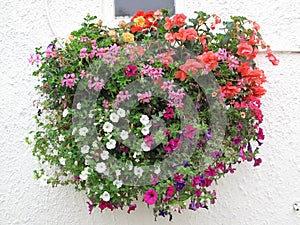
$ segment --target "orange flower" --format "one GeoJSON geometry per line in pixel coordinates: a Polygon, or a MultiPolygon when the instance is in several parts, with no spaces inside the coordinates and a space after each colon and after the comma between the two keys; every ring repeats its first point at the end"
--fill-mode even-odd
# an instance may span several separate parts
{"type": "Polygon", "coordinates": [[[180,79],[182,81],[184,81],[185,80],[187,75],[184,71],[180,70],[176,72],[178,73],[175,74],[175,78],[180,79]]]}
{"type": "Polygon", "coordinates": [[[222,94],[227,98],[233,98],[234,96],[235,95],[239,93],[241,89],[240,88],[236,86],[232,86],[232,83],[231,82],[227,82],[227,85],[226,86],[222,86],[221,89],[222,94]]]}

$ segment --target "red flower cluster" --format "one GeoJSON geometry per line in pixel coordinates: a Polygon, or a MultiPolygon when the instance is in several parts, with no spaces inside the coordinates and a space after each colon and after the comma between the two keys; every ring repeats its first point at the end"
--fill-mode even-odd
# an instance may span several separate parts
{"type": "Polygon", "coordinates": [[[139,11],[132,17],[131,22],[133,22],[133,24],[131,27],[131,31],[132,33],[141,32],[145,32],[145,29],[148,29],[152,27],[154,28],[158,27],[157,17],[155,12],[151,10],[151,11],[146,12],[142,11],[139,11]]]}

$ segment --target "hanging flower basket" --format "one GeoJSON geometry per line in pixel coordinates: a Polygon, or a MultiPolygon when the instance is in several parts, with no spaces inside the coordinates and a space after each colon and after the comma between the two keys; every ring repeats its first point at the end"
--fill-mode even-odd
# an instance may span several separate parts
{"type": "Polygon", "coordinates": [[[183,14],[169,15],[167,10],[145,12],[139,10],[129,23],[120,20],[118,28],[110,28],[103,25],[101,20],[95,23],[96,17],[87,16],[80,29],[72,32],[67,40],[55,40],[44,50],[38,47],[35,54],[31,54],[29,62],[37,65],[37,70],[32,74],[39,79],[38,92],[40,97],[36,102],[39,111],[35,117],[38,129],[30,132],[27,142],[32,146],[33,153],[41,163],[41,168],[35,172],[35,176],[45,182],[54,186],[61,185],[73,185],[77,191],[85,191],[89,200],[88,205],[90,214],[95,207],[104,210],[126,209],[128,213],[136,209],[135,199],[141,198],[145,203],[153,207],[155,217],[168,215],[171,220],[174,211],[181,213],[184,209],[197,210],[215,203],[216,193],[211,187],[212,183],[228,173],[234,173],[236,164],[247,161],[257,166],[261,163],[258,153],[264,137],[263,131],[260,125],[263,120],[260,98],[267,92],[262,85],[267,81],[264,71],[258,68],[254,60],[261,49],[265,49],[269,60],[276,66],[279,62],[259,33],[260,28],[258,24],[243,17],[231,17],[231,21],[223,21],[216,15],[209,15],[203,12],[195,12],[195,18],[189,19],[183,14]],[[63,47],[59,47],[59,41],[63,42],[63,47]]]}

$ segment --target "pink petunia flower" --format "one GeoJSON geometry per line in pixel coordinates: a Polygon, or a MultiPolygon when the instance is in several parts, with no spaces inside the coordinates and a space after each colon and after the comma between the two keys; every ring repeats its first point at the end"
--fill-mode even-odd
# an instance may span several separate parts
{"type": "Polygon", "coordinates": [[[158,195],[156,191],[152,189],[149,189],[151,190],[146,191],[144,196],[144,200],[147,204],[151,205],[155,204],[158,198],[158,195]]]}
{"type": "Polygon", "coordinates": [[[189,125],[185,127],[183,135],[186,137],[191,138],[189,139],[194,139],[194,136],[198,129],[194,127],[192,126],[194,125],[189,125]]]}

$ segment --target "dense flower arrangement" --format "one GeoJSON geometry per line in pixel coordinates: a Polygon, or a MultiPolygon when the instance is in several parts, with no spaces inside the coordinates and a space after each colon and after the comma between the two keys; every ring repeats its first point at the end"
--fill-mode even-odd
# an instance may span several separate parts
{"type": "Polygon", "coordinates": [[[63,48],[58,47],[58,40],[54,40],[45,50],[37,48],[36,53],[30,55],[29,62],[38,66],[33,75],[39,78],[40,84],[36,87],[41,96],[37,103],[39,109],[36,118],[38,130],[30,132],[34,137],[26,139],[33,147],[33,153],[44,166],[39,171],[35,171],[36,177],[54,186],[73,184],[78,191],[86,191],[90,214],[96,206],[102,210],[126,209],[128,213],[136,209],[135,200],[141,196],[145,203],[153,206],[155,216],[169,216],[170,220],[174,211],[181,213],[184,209],[196,210],[200,208],[206,208],[215,202],[216,192],[210,188],[211,184],[228,173],[235,173],[235,164],[245,161],[253,161],[256,167],[262,162],[257,155],[264,136],[261,126],[263,119],[260,98],[267,92],[262,85],[266,80],[265,72],[257,67],[254,60],[259,52],[259,48],[266,49],[268,59],[276,66],[279,62],[261,36],[258,24],[243,17],[231,17],[230,21],[221,22],[221,18],[216,15],[209,15],[203,12],[196,12],[196,17],[190,20],[183,14],[169,15],[167,10],[144,12],[139,10],[129,23],[120,20],[118,27],[112,29],[103,25],[101,20],[94,24],[95,17],[87,16],[80,29],[71,33],[63,48]],[[201,81],[208,77],[215,80],[216,85],[203,88],[201,81]],[[213,120],[212,115],[216,111],[221,111],[217,120],[213,120]],[[45,170],[50,166],[52,170],[45,170]]]}

